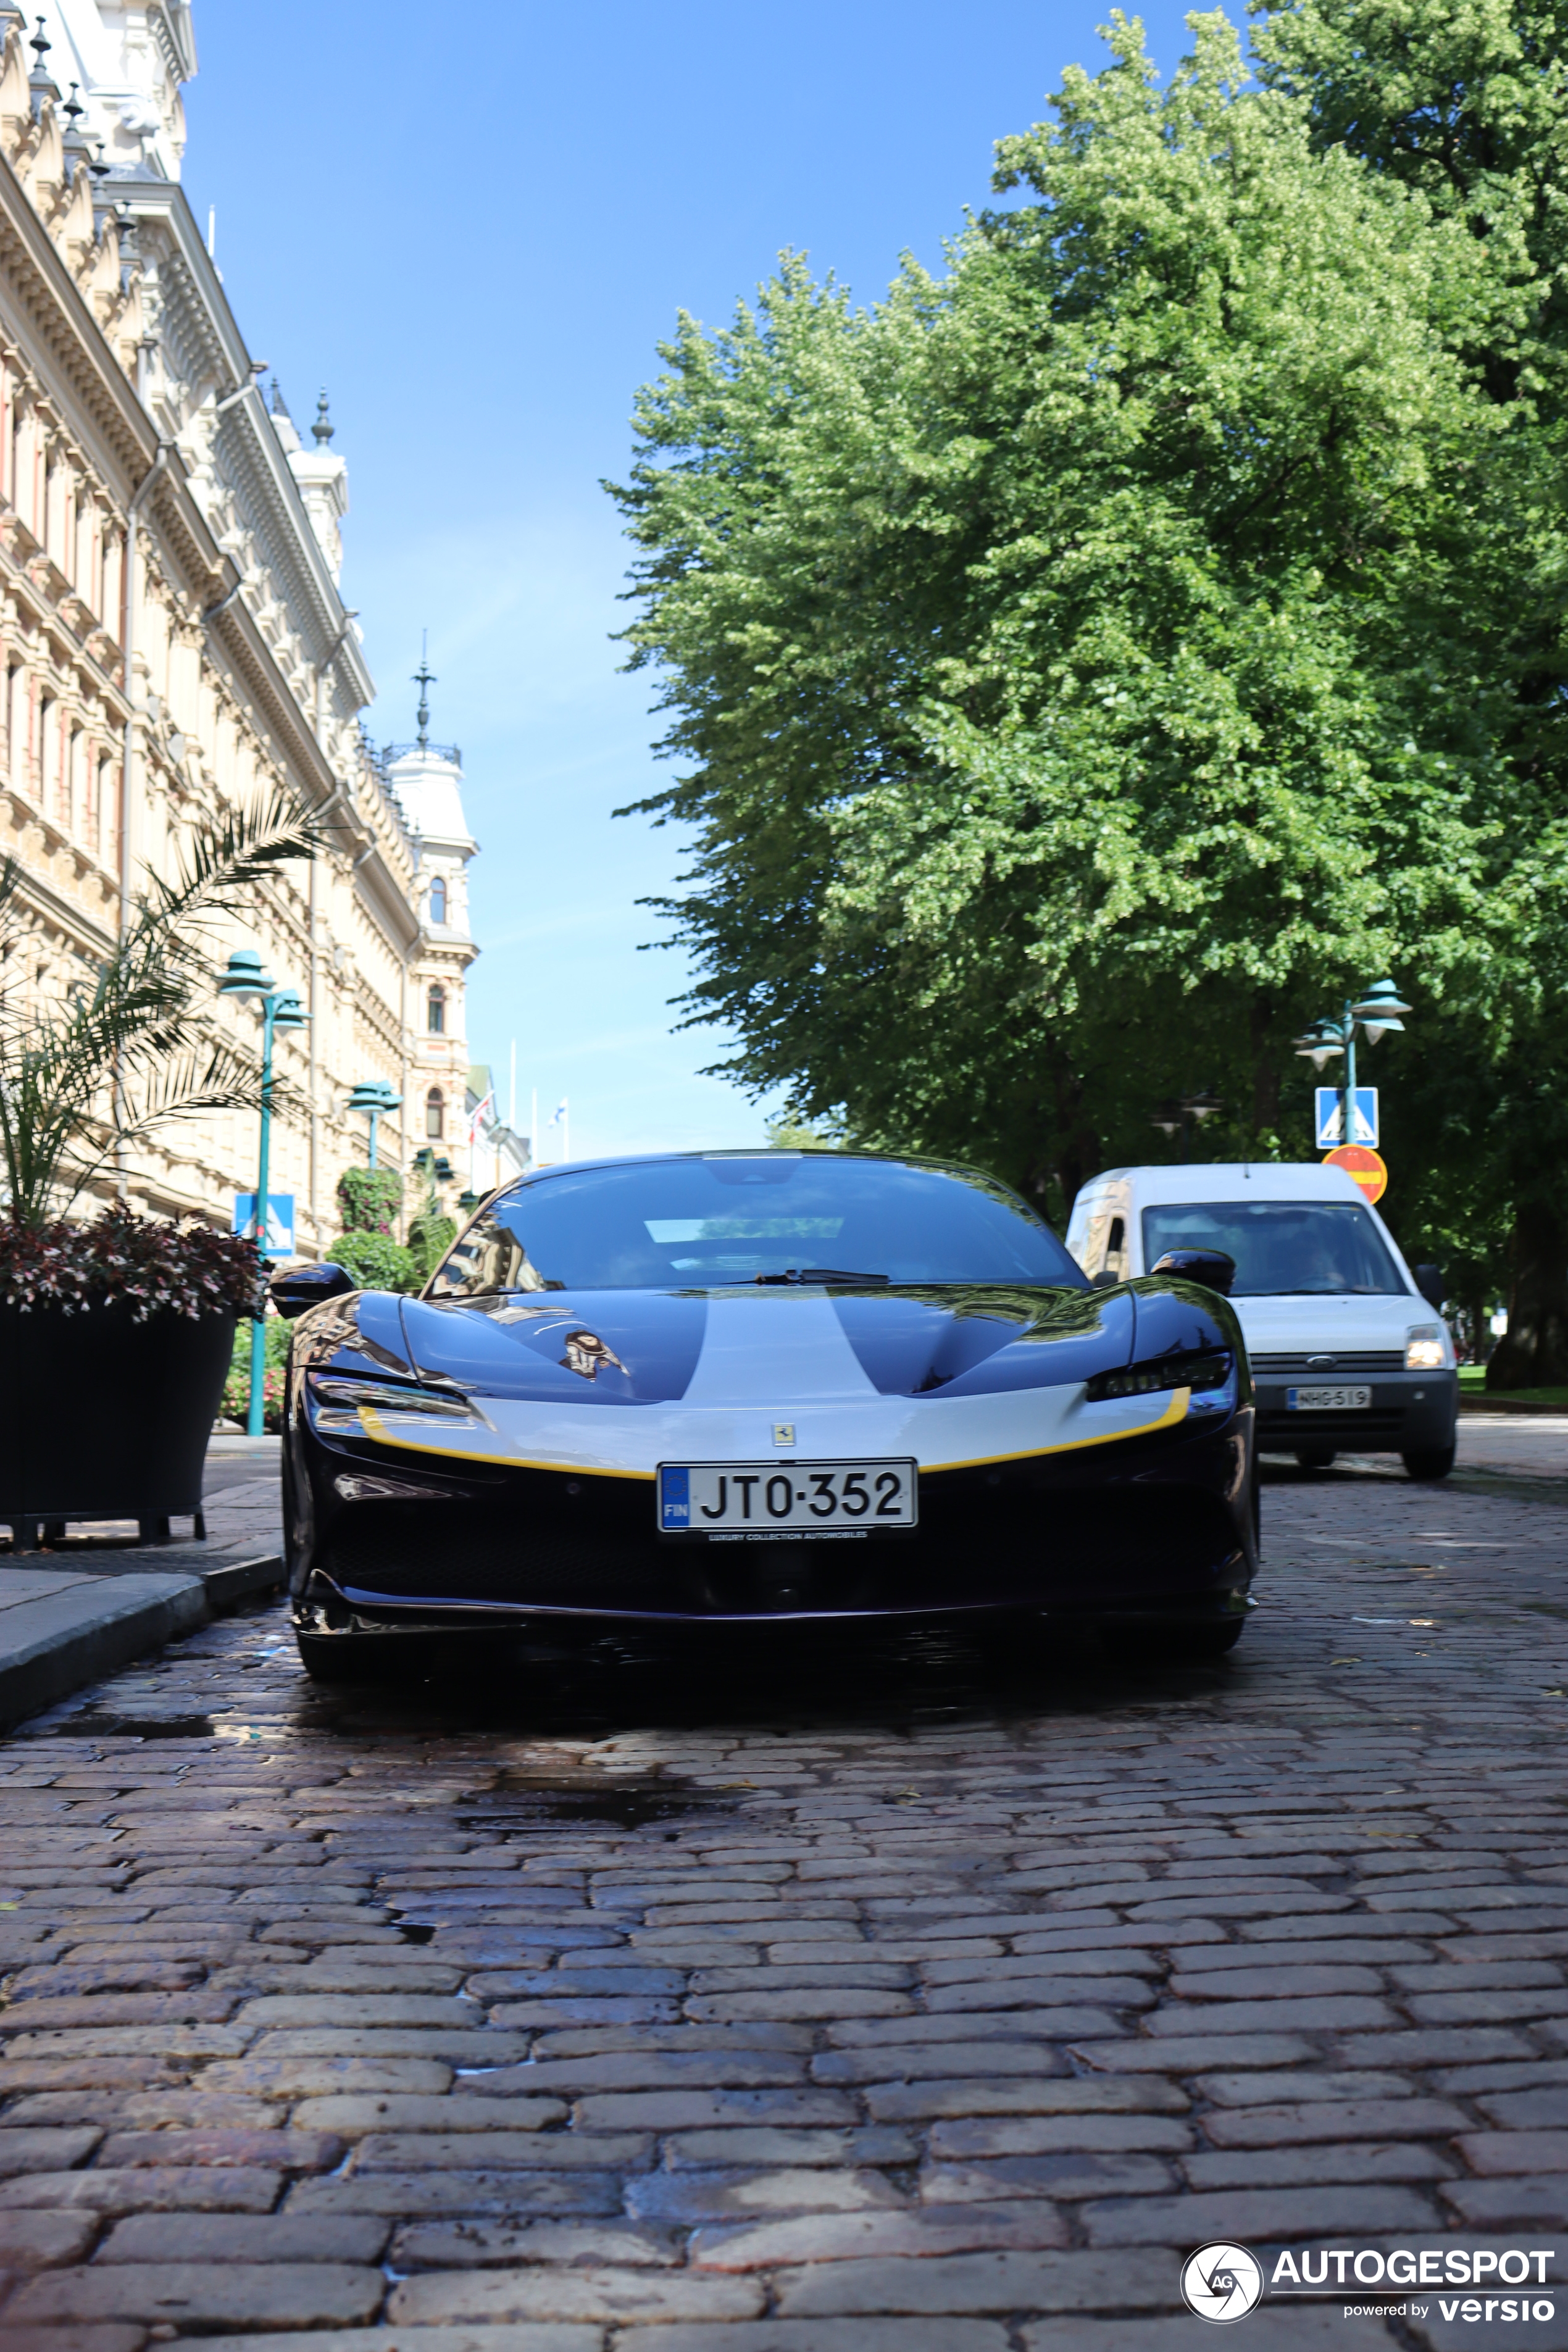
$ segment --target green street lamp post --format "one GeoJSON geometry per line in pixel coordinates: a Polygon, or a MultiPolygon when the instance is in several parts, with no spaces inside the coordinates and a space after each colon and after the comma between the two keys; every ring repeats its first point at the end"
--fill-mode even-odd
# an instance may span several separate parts
{"type": "Polygon", "coordinates": [[[378,1121],[381,1117],[389,1114],[401,1107],[402,1098],[385,1080],[363,1080],[354,1087],[348,1104],[350,1111],[367,1115],[369,1123],[368,1165],[374,1171],[378,1163],[378,1121]]]}
{"type": "Polygon", "coordinates": [[[1401,999],[1392,980],[1378,981],[1361,996],[1344,1001],[1341,1020],[1320,1019],[1294,1041],[1300,1057],[1310,1058],[1320,1073],[1332,1056],[1345,1056],[1342,1083],[1342,1143],[1354,1141],[1353,1111],[1356,1083],[1356,1026],[1363,1026],[1369,1045],[1389,1032],[1404,1032],[1403,1015],[1413,1009],[1401,999]]]}
{"type": "MultiPolygon", "coordinates": [[[[273,1079],[273,1045],[275,1033],[302,1030],[310,1022],[296,991],[280,989],[263,967],[258,950],[238,949],[231,954],[217,993],[239,1001],[258,1001],[261,1010],[263,1035],[258,1181],[252,1231],[262,1255],[266,1250],[273,1079]]],[[[265,1321],[261,1315],[253,1318],[247,1433],[253,1436],[264,1434],[265,1372],[265,1321]]]]}

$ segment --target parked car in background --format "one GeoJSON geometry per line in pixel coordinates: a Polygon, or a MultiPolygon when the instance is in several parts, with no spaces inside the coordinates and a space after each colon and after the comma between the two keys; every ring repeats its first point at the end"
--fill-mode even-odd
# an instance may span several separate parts
{"type": "Polygon", "coordinates": [[[1236,1262],[1229,1295],[1244,1334],[1256,1383],[1259,1450],[1291,1453],[1305,1468],[1327,1468],[1340,1450],[1398,1453],[1413,1478],[1443,1478],[1453,1465],[1458,1382],[1453,1339],[1440,1315],[1442,1281],[1435,1266],[1411,1270],[1374,1207],[1339,1166],[1316,1163],[1138,1166],[1105,1171],[1079,1190],[1066,1234],[1068,1250],[1096,1286],[1110,1286],[1149,1274],[1173,1250],[1222,1251],[1236,1262]]]}

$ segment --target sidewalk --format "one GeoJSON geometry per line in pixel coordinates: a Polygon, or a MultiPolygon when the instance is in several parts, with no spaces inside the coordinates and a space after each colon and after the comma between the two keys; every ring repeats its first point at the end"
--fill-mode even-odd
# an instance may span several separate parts
{"type": "Polygon", "coordinates": [[[171,1638],[187,1633],[257,1594],[277,1590],[282,1577],[277,1439],[216,1438],[209,1448],[205,1482],[205,1542],[195,1542],[187,1532],[166,1546],[141,1547],[101,1524],[47,1549],[16,1556],[0,1549],[0,1727],[9,1727],[171,1638]]]}

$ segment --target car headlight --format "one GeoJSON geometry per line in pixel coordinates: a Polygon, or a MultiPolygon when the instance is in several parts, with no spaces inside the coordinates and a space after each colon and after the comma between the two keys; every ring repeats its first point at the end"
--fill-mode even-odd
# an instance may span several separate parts
{"type": "Polygon", "coordinates": [[[1405,1360],[1407,1370],[1436,1370],[1445,1367],[1446,1355],[1442,1328],[1435,1323],[1412,1328],[1408,1330],[1405,1360]]]}
{"type": "Polygon", "coordinates": [[[1087,1383],[1085,1393],[1087,1402],[1097,1402],[1123,1396],[1167,1391],[1184,1387],[1195,1391],[1223,1388],[1231,1377],[1234,1360],[1228,1350],[1216,1349],[1169,1357],[1095,1376],[1087,1383]]]}
{"type": "Polygon", "coordinates": [[[477,1425],[482,1418],[463,1396],[409,1384],[311,1372],[307,1384],[313,1424],[330,1433],[365,1433],[360,1410],[364,1407],[376,1413],[401,1416],[414,1415],[441,1422],[477,1425]]]}

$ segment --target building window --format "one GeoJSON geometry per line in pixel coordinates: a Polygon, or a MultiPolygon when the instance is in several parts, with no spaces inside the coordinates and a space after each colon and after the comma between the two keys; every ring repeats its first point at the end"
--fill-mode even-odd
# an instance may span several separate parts
{"type": "Polygon", "coordinates": [[[429,893],[429,919],[433,925],[446,925],[447,919],[447,887],[444,878],[437,877],[431,884],[429,893]]]}
{"type": "Polygon", "coordinates": [[[427,1030],[431,1035],[443,1035],[446,1032],[446,990],[437,982],[429,989],[427,1000],[427,1030]]]}
{"type": "Polygon", "coordinates": [[[427,1139],[440,1140],[444,1132],[444,1097],[439,1089],[433,1088],[427,1093],[426,1109],[427,1139]]]}

